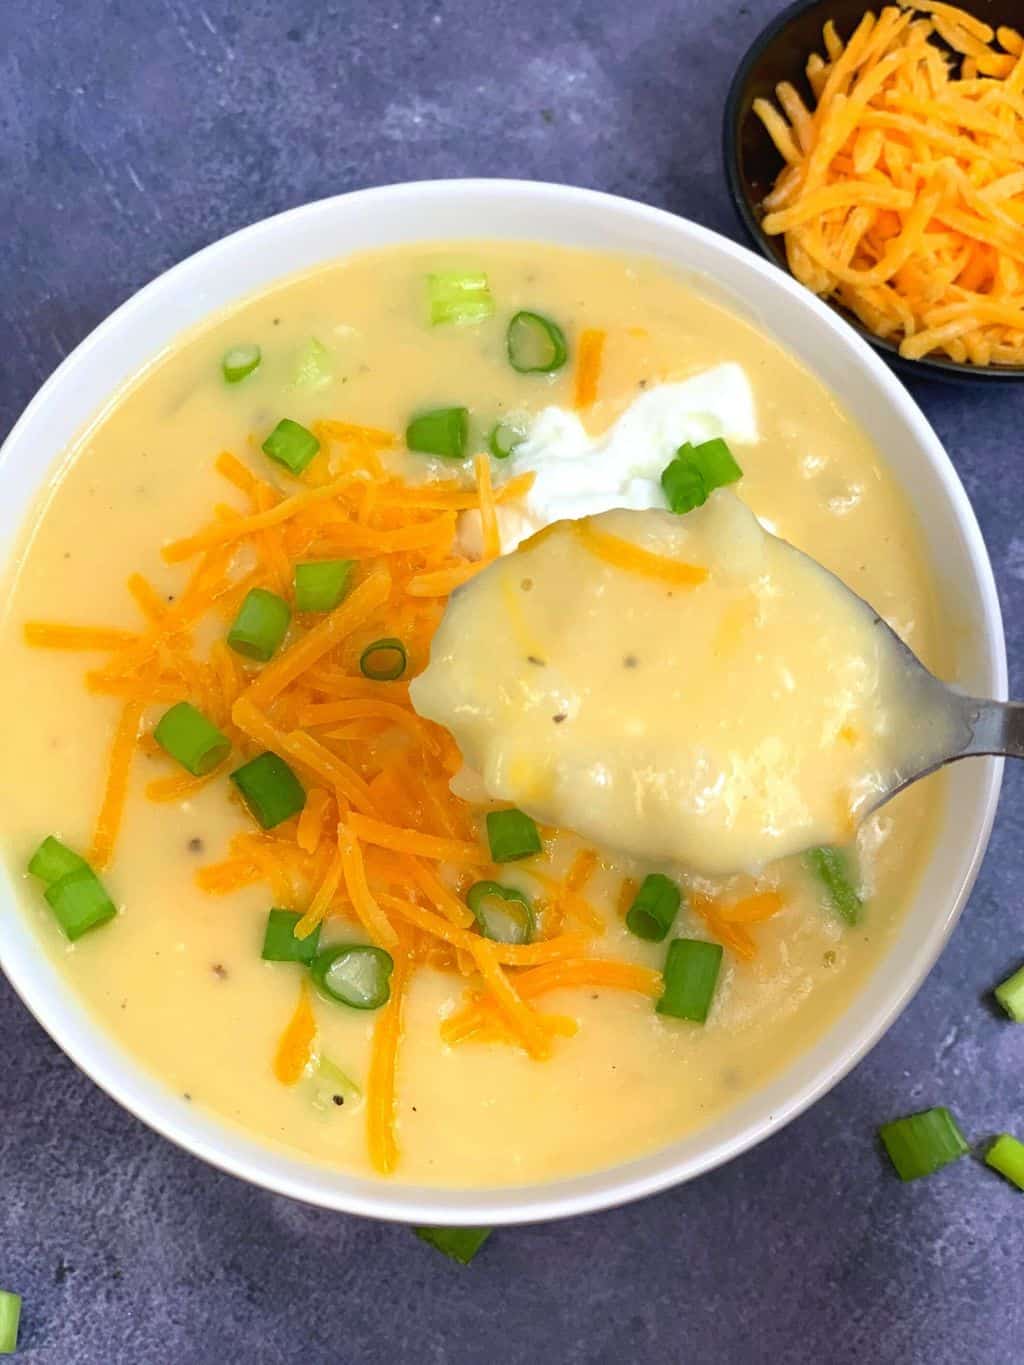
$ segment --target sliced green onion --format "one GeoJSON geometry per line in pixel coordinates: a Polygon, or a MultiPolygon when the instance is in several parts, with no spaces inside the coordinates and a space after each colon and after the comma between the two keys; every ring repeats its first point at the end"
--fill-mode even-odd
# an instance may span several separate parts
{"type": "Polygon", "coordinates": [[[661,481],[670,509],[676,513],[684,513],[704,504],[713,489],[730,484],[740,479],[743,471],[736,461],[727,443],[722,438],[715,438],[696,446],[686,443],[678,449],[674,458],[661,474],[661,481]]]}
{"type": "Polygon", "coordinates": [[[321,926],[319,924],[304,938],[295,937],[295,928],[302,916],[297,912],[276,908],[269,911],[261,957],[264,961],[311,963],[315,957],[318,950],[321,926]]]}
{"type": "Polygon", "coordinates": [[[969,1152],[969,1147],[948,1107],[937,1107],[883,1125],[879,1130],[879,1135],[897,1173],[904,1182],[929,1175],[969,1152]]]}
{"type": "Polygon", "coordinates": [[[487,834],[493,862],[504,863],[529,857],[542,851],[541,839],[535,821],[517,808],[488,812],[486,819],[487,834]]]}
{"type": "Polygon", "coordinates": [[[661,484],[671,511],[678,514],[683,514],[703,504],[707,500],[708,492],[699,470],[690,462],[676,458],[662,471],[661,484]]]}
{"type": "Polygon", "coordinates": [[[1009,1017],[1015,1022],[1024,1023],[1024,965],[1020,969],[996,987],[994,993],[997,1000],[1009,1017]]]}
{"type": "Polygon", "coordinates": [[[509,422],[499,421],[493,426],[488,439],[489,452],[497,459],[504,459],[509,457],[518,445],[522,443],[525,438],[525,433],[519,428],[509,422]]]}
{"type": "Polygon", "coordinates": [[[342,1104],[355,1105],[362,1099],[362,1091],[358,1084],[341,1068],[322,1053],[319,1058],[314,1076],[315,1092],[312,1103],[314,1107],[326,1111],[338,1106],[339,1098],[342,1104]]]}
{"type": "Polygon", "coordinates": [[[506,341],[509,363],[518,373],[550,373],[562,367],[567,359],[568,351],[565,335],[557,324],[542,315],[527,310],[515,313],[508,326],[506,341]]]}
{"type": "Polygon", "coordinates": [[[406,444],[409,450],[451,459],[461,459],[465,456],[468,437],[468,409],[464,407],[451,407],[437,409],[422,413],[412,419],[406,428],[406,444]]]}
{"type": "Polygon", "coordinates": [[[243,344],[229,348],[222,357],[222,371],[226,382],[236,385],[257,369],[261,362],[261,348],[254,344],[243,344]]]}
{"type": "Polygon", "coordinates": [[[354,564],[353,560],[330,560],[309,562],[296,564],[294,577],[296,609],[305,612],[324,612],[333,610],[343,599],[347,590],[349,577],[354,564]]]}
{"type": "Polygon", "coordinates": [[[116,908],[98,877],[87,864],[67,873],[47,887],[44,894],[67,938],[73,942],[84,934],[108,921],[116,915],[116,908]]]}
{"type": "Polygon", "coordinates": [[[284,466],[294,475],[300,475],[321,448],[317,437],[305,427],[291,419],[284,418],[280,421],[262,444],[262,449],[268,456],[284,466]]]}
{"type": "Polygon", "coordinates": [[[465,898],[484,936],[494,941],[511,944],[523,944],[531,942],[536,931],[536,921],[530,901],[520,890],[492,881],[480,881],[471,886],[465,898]]]}
{"type": "Polygon", "coordinates": [[[312,977],[318,989],[327,998],[359,1010],[374,1010],[385,1004],[390,997],[390,979],[394,966],[392,956],[384,950],[373,945],[347,944],[323,949],[317,954],[311,966],[312,977]]]}
{"type": "Polygon", "coordinates": [[[276,594],[261,588],[253,588],[245,597],[227,637],[229,646],[243,656],[264,662],[270,659],[283,641],[291,619],[291,612],[287,602],[276,594]]]}
{"type": "Polygon", "coordinates": [[[479,1251],[491,1234],[492,1228],[418,1227],[413,1229],[417,1237],[454,1260],[464,1265],[468,1265],[479,1251]]]}
{"type": "Polygon", "coordinates": [[[333,378],[334,370],[332,353],[317,338],[311,338],[302,348],[296,358],[293,381],[296,387],[310,389],[319,389],[329,384],[333,378]]]}
{"type": "Polygon", "coordinates": [[[656,1005],[657,1012],[677,1018],[702,1023],[706,1021],[717,983],[723,954],[722,945],[699,940],[677,938],[671,942],[663,971],[663,993],[656,1005]]]}
{"type": "Polygon", "coordinates": [[[0,1290],[0,1354],[14,1354],[17,1348],[22,1301],[20,1296],[10,1291],[0,1290]]]}
{"type": "Polygon", "coordinates": [[[203,776],[219,765],[231,751],[231,741],[197,709],[188,702],[180,702],[168,710],[159,721],[153,732],[154,739],[168,754],[195,776],[203,776]]]}
{"type": "Polygon", "coordinates": [[[853,925],[858,922],[863,906],[861,898],[855,889],[846,854],[840,849],[828,845],[808,850],[803,856],[805,865],[822,883],[832,908],[848,923],[853,925]]]}
{"type": "Polygon", "coordinates": [[[373,642],[362,651],[359,662],[360,671],[367,678],[376,681],[393,681],[399,679],[404,674],[407,664],[407,654],[403,644],[398,638],[388,637],[373,642]]]}
{"type": "Polygon", "coordinates": [[[53,836],[47,836],[33,855],[27,866],[28,872],[49,884],[59,880],[69,873],[88,866],[86,860],[74,852],[53,836]]]}
{"type": "Polygon", "coordinates": [[[231,781],[236,785],[250,811],[264,829],[273,828],[302,810],[306,801],[305,790],[291,768],[277,754],[267,751],[230,774],[231,781]]]}
{"type": "Polygon", "coordinates": [[[1022,1190],[1024,1190],[1024,1144],[1009,1134],[1003,1134],[997,1137],[986,1153],[985,1162],[1022,1190]]]}
{"type": "Polygon", "coordinates": [[[649,874],[644,880],[626,916],[626,927],[638,937],[649,941],[660,942],[665,938],[679,910],[681,895],[677,885],[663,874],[649,874]]]}
{"type": "Polygon", "coordinates": [[[493,315],[495,309],[486,274],[479,272],[467,272],[450,271],[429,274],[427,278],[431,326],[447,323],[473,324],[484,320],[493,315]]]}

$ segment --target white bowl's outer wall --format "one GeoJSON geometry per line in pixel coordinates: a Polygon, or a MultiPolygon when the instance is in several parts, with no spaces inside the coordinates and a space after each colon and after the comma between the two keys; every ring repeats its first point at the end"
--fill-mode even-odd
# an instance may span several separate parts
{"type": "MultiPolygon", "coordinates": [[[[514,238],[655,255],[696,277],[799,356],[859,419],[913,499],[941,585],[943,619],[956,627],[959,683],[977,695],[1006,696],[1005,646],[992,568],[963,487],[930,426],[899,382],[865,343],[832,312],[778,269],[724,238],[662,211],[591,191],[527,182],[478,180],[415,183],[359,192],[308,205],[250,227],[200,252],[154,281],[104,322],[67,358],[28,407],[0,452],[0,555],[7,558],[33,501],[55,475],[61,454],[106,400],[189,327],[281,278],[363,249],[429,239],[514,238]]],[[[984,854],[998,797],[1002,764],[981,759],[952,771],[944,826],[916,898],[893,946],[858,998],[832,1029],[772,1082],[701,1132],[633,1162],[576,1178],[513,1189],[451,1191],[355,1178],[274,1150],[188,1105],[132,1060],[80,1005],[39,945],[6,875],[0,889],[0,964],[29,1009],[71,1058],[115,1099],[159,1132],[222,1169],[281,1193],[337,1210],[416,1223],[487,1224],[523,1222],[583,1213],[653,1193],[713,1168],[769,1135],[826,1091],[860,1059],[906,1005],[939,954],[965,902],[984,854]]]]}

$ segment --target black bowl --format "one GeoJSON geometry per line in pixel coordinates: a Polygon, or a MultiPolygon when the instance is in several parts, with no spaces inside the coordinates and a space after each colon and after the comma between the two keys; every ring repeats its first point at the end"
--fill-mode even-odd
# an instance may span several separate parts
{"type": "MultiPolygon", "coordinates": [[[[762,206],[784,163],[752,106],[757,97],[772,99],[778,82],[789,81],[812,103],[804,66],[811,51],[822,51],[822,27],[831,17],[844,40],[849,37],[866,11],[879,12],[889,0],[797,0],[768,25],[750,47],[734,78],[726,102],[724,128],[724,158],[730,192],[741,219],[756,247],[771,261],[788,271],[782,237],[769,237],[761,228],[762,206]]],[[[897,345],[874,335],[847,309],[830,304],[856,331],[902,373],[953,383],[996,384],[1024,380],[1024,367],[999,366],[979,367],[933,356],[911,361],[900,356],[897,345]]],[[[1022,0],[953,0],[959,6],[995,27],[1002,24],[1019,27],[1022,20],[1022,0]]]]}

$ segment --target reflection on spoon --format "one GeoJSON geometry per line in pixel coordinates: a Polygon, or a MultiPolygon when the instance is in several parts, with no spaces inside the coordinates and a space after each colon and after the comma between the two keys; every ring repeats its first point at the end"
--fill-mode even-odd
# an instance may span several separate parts
{"type": "Polygon", "coordinates": [[[768,532],[733,493],[720,489],[703,507],[684,516],[656,511],[618,511],[552,526],[485,570],[453,597],[433,643],[430,665],[410,689],[418,712],[448,727],[492,798],[517,804],[542,822],[576,830],[590,840],[648,860],[679,862],[708,877],[728,875],[816,845],[847,842],[861,819],[902,787],[954,758],[981,753],[1024,754],[1024,708],[965,698],[938,681],[870,607],[815,561],[768,532]]]}

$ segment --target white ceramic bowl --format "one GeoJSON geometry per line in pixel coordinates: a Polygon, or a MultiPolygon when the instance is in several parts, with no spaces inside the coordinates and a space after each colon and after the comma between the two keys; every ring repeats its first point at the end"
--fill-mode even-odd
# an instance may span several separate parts
{"type": "MultiPolygon", "coordinates": [[[[27,510],[67,446],[105,400],[186,329],[281,277],[368,247],[419,240],[479,237],[523,239],[653,254],[684,270],[799,356],[861,421],[917,507],[940,586],[944,618],[953,628],[959,651],[957,681],[976,694],[1005,697],[1006,667],[1003,633],[992,571],[974,515],[955,471],[928,423],[897,379],[848,325],[782,272],[728,240],[667,213],[614,197],[569,187],[510,181],[450,181],[402,185],[345,195],[302,207],[236,233],[170,270],[121,307],[70,355],[32,401],[0,452],[0,555],[9,555],[27,510]]],[[[952,772],[945,822],[926,873],[893,946],[861,995],[835,1026],[781,1075],[701,1132],[628,1164],[579,1177],[519,1188],[455,1192],[350,1177],[274,1151],[180,1102],[93,1023],[40,948],[7,878],[0,888],[0,961],[10,981],[44,1028],[81,1068],[119,1102],[159,1132],[218,1167],[279,1192],[337,1210],[419,1223],[512,1223],[578,1214],[650,1194],[709,1170],[773,1133],[836,1083],[887,1029],[916,991],[942,948],[968,896],[987,844],[1001,780],[1001,763],[976,760],[952,772]]]]}

